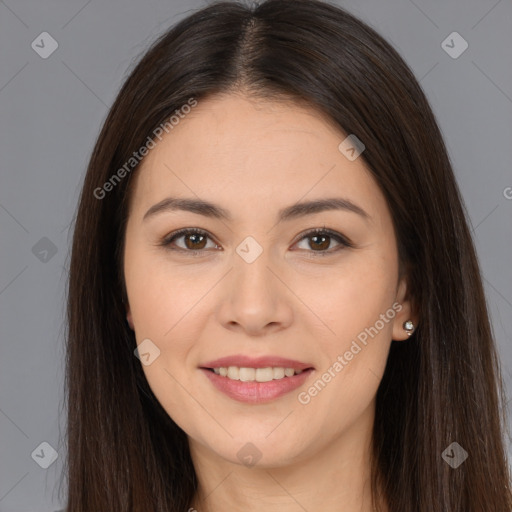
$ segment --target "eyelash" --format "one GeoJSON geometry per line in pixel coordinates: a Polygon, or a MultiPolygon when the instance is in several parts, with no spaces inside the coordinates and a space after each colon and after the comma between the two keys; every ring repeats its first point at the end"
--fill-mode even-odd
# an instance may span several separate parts
{"type": "MultiPolygon", "coordinates": [[[[315,256],[309,256],[315,258],[328,256],[344,248],[351,248],[355,246],[344,236],[332,230],[322,227],[324,228],[315,228],[304,233],[296,243],[300,242],[304,239],[317,235],[326,235],[336,240],[341,245],[337,248],[325,251],[311,251],[315,256]]],[[[165,247],[168,250],[184,252],[193,257],[202,256],[206,249],[198,250],[192,250],[180,248],[175,248],[169,247],[173,242],[184,235],[193,234],[202,235],[212,239],[206,231],[196,228],[183,228],[171,234],[163,240],[158,245],[165,247]]]]}

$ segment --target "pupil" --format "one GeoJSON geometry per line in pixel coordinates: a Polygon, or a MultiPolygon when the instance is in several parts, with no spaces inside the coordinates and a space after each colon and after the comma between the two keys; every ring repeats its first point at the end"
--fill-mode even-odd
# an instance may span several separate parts
{"type": "Polygon", "coordinates": [[[330,237],[326,236],[315,235],[311,238],[315,241],[312,243],[317,244],[316,240],[320,238],[324,240],[324,242],[320,244],[322,246],[319,248],[323,249],[328,248],[329,244],[329,242],[325,243],[325,239],[326,240],[330,237]]]}

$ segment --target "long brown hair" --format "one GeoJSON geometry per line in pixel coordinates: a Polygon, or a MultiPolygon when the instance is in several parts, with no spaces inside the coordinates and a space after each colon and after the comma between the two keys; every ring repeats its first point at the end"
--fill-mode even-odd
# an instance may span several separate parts
{"type": "Polygon", "coordinates": [[[233,2],[215,3],[188,16],[160,37],[130,73],[108,114],[91,156],[76,215],[69,277],[66,387],[68,455],[65,470],[68,487],[68,512],[130,511],[183,512],[189,508],[198,485],[185,433],[175,424],[152,393],[134,351],[136,344],[134,333],[128,328],[123,301],[126,297],[122,263],[130,186],[139,165],[125,165],[161,124],[192,98],[199,102],[210,95],[238,91],[266,99],[303,101],[327,116],[345,133],[354,134],[367,146],[362,157],[386,197],[395,227],[400,259],[420,321],[417,330],[407,342],[392,342],[386,369],[377,394],[373,442],[372,484],[382,490],[391,512],[509,512],[512,508],[510,477],[504,446],[506,428],[504,390],[479,270],[463,204],[441,134],[427,99],[409,68],[393,48],[370,27],[337,6],[315,0],[269,0],[258,5],[233,2]],[[447,464],[441,454],[455,441],[468,452],[468,459],[456,469],[447,464]]]}

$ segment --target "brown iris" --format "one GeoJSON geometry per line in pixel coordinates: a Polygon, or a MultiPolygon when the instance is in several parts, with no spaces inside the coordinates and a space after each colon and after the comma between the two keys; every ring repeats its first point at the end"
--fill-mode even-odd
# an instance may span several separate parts
{"type": "Polygon", "coordinates": [[[323,241],[317,245],[317,249],[326,249],[329,247],[330,241],[330,236],[326,235],[313,235],[309,237],[311,241],[310,240],[310,246],[315,249],[314,244],[317,244],[316,240],[320,238],[324,240],[323,241]]]}
{"type": "Polygon", "coordinates": [[[193,250],[199,250],[203,249],[206,244],[206,239],[208,238],[204,235],[197,233],[190,233],[192,234],[184,235],[185,244],[188,249],[193,250]],[[203,245],[193,245],[198,243],[199,238],[202,238],[201,242],[205,244],[203,245]],[[192,246],[189,245],[189,241],[193,238],[192,246]]]}

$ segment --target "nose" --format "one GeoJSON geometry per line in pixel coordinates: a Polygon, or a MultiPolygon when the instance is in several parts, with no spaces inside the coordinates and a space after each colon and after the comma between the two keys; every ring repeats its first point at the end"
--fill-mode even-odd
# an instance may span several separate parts
{"type": "Polygon", "coordinates": [[[254,261],[246,260],[235,253],[233,260],[233,267],[224,281],[217,314],[219,322],[227,329],[245,333],[252,336],[263,336],[289,327],[293,319],[293,303],[294,297],[278,267],[270,261],[269,251],[263,251],[254,261]]]}

